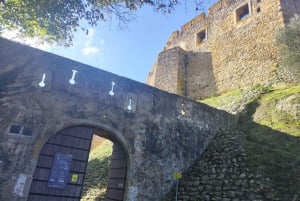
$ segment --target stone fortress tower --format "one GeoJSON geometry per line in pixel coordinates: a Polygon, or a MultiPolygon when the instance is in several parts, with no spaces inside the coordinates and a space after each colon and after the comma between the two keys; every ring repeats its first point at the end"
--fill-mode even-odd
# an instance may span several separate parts
{"type": "Polygon", "coordinates": [[[151,85],[170,92],[196,99],[207,97],[220,93],[245,87],[254,85],[258,83],[264,84],[271,79],[279,62],[279,53],[276,44],[276,32],[278,28],[285,26],[295,14],[300,14],[300,0],[220,0],[209,8],[209,14],[202,13],[181,27],[181,31],[176,31],[172,33],[163,50],[159,55],[148,76],[146,82],[151,85]]]}

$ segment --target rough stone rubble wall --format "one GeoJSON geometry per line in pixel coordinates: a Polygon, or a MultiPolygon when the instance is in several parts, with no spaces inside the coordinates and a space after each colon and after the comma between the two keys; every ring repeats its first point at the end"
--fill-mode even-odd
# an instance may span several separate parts
{"type": "Polygon", "coordinates": [[[123,145],[127,152],[129,161],[127,173],[127,182],[124,201],[159,200],[168,192],[174,182],[172,175],[174,171],[184,171],[203,153],[218,130],[234,126],[235,122],[234,116],[227,113],[179,96],[161,91],[155,88],[64,58],[0,38],[0,51],[0,200],[19,201],[26,200],[33,175],[41,149],[50,137],[62,129],[74,126],[83,125],[98,129],[103,132],[103,137],[115,140],[123,145]],[[31,134],[24,135],[23,131],[11,132],[12,125],[31,129],[31,134]],[[75,66],[78,71],[75,84],[71,85],[69,81],[75,66]],[[112,87],[112,80],[116,83],[113,97],[109,92],[112,87]],[[39,87],[44,73],[46,74],[44,88],[39,87]],[[130,112],[128,106],[130,102],[132,107],[130,112]]]}
{"type": "MultiPolygon", "coordinates": [[[[201,98],[236,89],[242,87],[254,85],[257,83],[266,83],[274,76],[274,72],[279,62],[278,50],[275,39],[277,29],[283,26],[294,13],[300,13],[300,1],[296,0],[220,0],[210,8],[208,16],[201,14],[181,27],[181,31],[177,31],[172,34],[164,49],[166,51],[175,47],[180,47],[188,53],[193,52],[211,52],[211,58],[201,58],[202,62],[198,62],[186,66],[188,72],[198,72],[198,75],[194,74],[192,78],[187,77],[189,80],[186,94],[192,98],[201,98]],[[249,4],[249,8],[250,15],[246,18],[237,22],[236,19],[236,10],[245,4],[249,4]],[[197,33],[206,30],[207,36],[206,40],[199,43],[196,39],[197,33]],[[199,72],[199,69],[206,68],[203,64],[211,60],[212,71],[203,71],[199,72]],[[199,79],[208,85],[212,85],[203,90],[203,86],[199,85],[199,79]]],[[[156,68],[156,74],[151,75],[163,77],[164,73],[161,69],[165,67],[158,64],[156,68]]],[[[156,80],[153,86],[160,87],[161,83],[156,80]]],[[[173,88],[170,86],[163,86],[166,88],[173,88]]]]}
{"type": "MultiPolygon", "coordinates": [[[[245,201],[262,200],[266,201],[279,200],[282,195],[278,194],[277,189],[269,178],[265,177],[259,169],[254,171],[248,167],[248,161],[246,152],[242,142],[242,134],[238,131],[231,131],[229,132],[220,132],[212,141],[209,148],[206,151],[201,158],[199,158],[187,172],[183,174],[183,178],[179,182],[178,201],[192,200],[203,201],[245,201]]],[[[175,189],[173,188],[163,201],[171,201],[175,200],[175,189]]]]}

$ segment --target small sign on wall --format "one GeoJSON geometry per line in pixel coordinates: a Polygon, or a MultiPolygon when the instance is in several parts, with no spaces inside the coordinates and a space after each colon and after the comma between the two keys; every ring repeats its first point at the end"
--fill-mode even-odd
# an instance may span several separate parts
{"type": "Polygon", "coordinates": [[[66,154],[56,153],[54,159],[51,170],[48,182],[48,187],[51,188],[60,189],[64,189],[66,186],[70,178],[70,170],[72,159],[72,155],[68,154],[66,154]]]}
{"type": "Polygon", "coordinates": [[[73,183],[77,183],[78,181],[78,174],[72,174],[71,181],[73,183]]]}
{"type": "Polygon", "coordinates": [[[18,178],[14,187],[14,193],[19,196],[21,197],[24,196],[24,188],[26,183],[27,177],[25,174],[20,174],[18,177],[18,178]]]}

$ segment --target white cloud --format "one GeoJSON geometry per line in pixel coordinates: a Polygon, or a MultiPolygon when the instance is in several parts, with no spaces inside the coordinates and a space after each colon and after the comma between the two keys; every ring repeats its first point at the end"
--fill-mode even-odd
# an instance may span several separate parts
{"type": "Polygon", "coordinates": [[[99,48],[90,46],[87,46],[81,49],[81,50],[83,54],[87,56],[88,55],[90,55],[98,53],[100,51],[99,48]]]}
{"type": "MultiPolygon", "coordinates": [[[[99,53],[100,51],[99,47],[97,47],[92,45],[94,42],[94,38],[96,33],[95,29],[89,29],[88,33],[88,37],[86,39],[84,43],[84,47],[82,48],[81,49],[82,54],[84,54],[86,56],[93,55],[99,53]]],[[[104,44],[104,40],[102,39],[98,41],[100,41],[100,44],[104,44]]]]}

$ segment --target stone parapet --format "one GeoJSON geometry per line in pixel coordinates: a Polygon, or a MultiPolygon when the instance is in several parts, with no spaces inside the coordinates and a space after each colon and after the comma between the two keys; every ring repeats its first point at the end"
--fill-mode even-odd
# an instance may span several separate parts
{"type": "MultiPolygon", "coordinates": [[[[121,155],[128,161],[121,173],[117,170],[119,166],[115,166],[110,178],[118,176],[124,180],[124,199],[119,191],[117,200],[131,201],[150,200],[159,200],[164,197],[174,183],[172,176],[174,171],[186,171],[209,145],[211,140],[219,130],[235,127],[235,117],[223,111],[218,110],[184,97],[162,91],[158,89],[93,67],[0,38],[0,52],[0,192],[0,200],[19,201],[27,200],[28,195],[38,197],[40,193],[33,187],[42,185],[44,192],[49,193],[53,196],[64,196],[64,191],[49,189],[47,185],[50,170],[53,166],[52,159],[56,152],[66,155],[70,158],[74,157],[75,162],[71,164],[70,170],[73,175],[72,165],[79,167],[78,163],[88,156],[88,147],[82,147],[82,141],[86,145],[90,135],[95,134],[108,139],[124,148],[121,155]],[[30,189],[32,180],[35,185],[30,189]],[[89,130],[88,135],[82,130],[89,130]],[[84,127],[81,131],[77,129],[84,127]]],[[[170,76],[165,82],[173,82],[177,90],[181,90],[176,82],[181,75],[177,72],[182,66],[184,51],[178,48],[168,50],[168,54],[174,54],[178,59],[174,74],[170,72],[170,76]]],[[[79,199],[80,189],[79,184],[74,185],[72,180],[66,182],[68,186],[73,186],[77,192],[73,194],[79,199]]],[[[112,192],[111,197],[117,196],[112,192]]]]}

